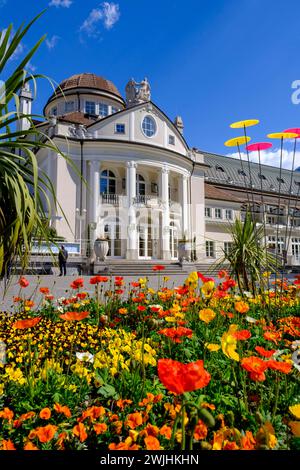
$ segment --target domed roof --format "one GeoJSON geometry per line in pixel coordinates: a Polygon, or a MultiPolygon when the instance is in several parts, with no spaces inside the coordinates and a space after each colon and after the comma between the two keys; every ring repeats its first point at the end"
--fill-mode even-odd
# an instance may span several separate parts
{"type": "Polygon", "coordinates": [[[74,75],[62,81],[56,91],[59,94],[60,88],[64,91],[69,90],[75,88],[90,88],[109,92],[114,94],[122,98],[120,93],[114,84],[110,81],[100,76],[98,76],[92,73],[83,73],[81,74],[74,75]]]}

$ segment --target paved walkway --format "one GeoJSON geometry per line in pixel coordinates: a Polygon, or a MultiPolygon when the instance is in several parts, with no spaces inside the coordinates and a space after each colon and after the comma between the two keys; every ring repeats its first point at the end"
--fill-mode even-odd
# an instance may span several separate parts
{"type": "MultiPolygon", "coordinates": [[[[41,301],[42,296],[39,292],[39,287],[48,287],[51,293],[55,298],[68,297],[72,291],[70,287],[71,282],[79,276],[68,276],[62,277],[51,275],[38,276],[30,275],[25,276],[29,282],[29,286],[22,290],[18,284],[19,276],[12,276],[5,291],[4,281],[0,282],[0,311],[12,311],[14,307],[13,299],[15,296],[26,295],[26,299],[33,299],[37,307],[41,301]]],[[[164,284],[171,288],[175,286],[182,285],[188,274],[184,273],[185,274],[174,275],[170,275],[168,281],[164,284]]],[[[82,290],[92,294],[94,293],[94,286],[90,285],[89,282],[91,276],[81,276],[84,280],[84,287],[82,290]]],[[[149,286],[157,290],[159,283],[159,276],[155,274],[148,277],[149,281],[149,286]]],[[[125,276],[124,279],[126,288],[128,287],[132,281],[137,281],[139,277],[125,276]]],[[[164,275],[163,272],[160,276],[160,282],[162,285],[164,275]]],[[[103,285],[108,289],[110,284],[109,281],[103,285]]]]}

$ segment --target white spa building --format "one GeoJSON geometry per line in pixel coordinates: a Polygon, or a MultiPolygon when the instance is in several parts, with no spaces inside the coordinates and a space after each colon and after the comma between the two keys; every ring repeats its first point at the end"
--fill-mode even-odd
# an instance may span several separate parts
{"type": "MultiPolygon", "coordinates": [[[[255,212],[258,224],[264,220],[266,225],[266,242],[270,248],[282,253],[287,232],[291,235],[287,252],[288,265],[300,264],[300,205],[298,201],[300,173],[283,170],[280,177],[278,168],[263,165],[260,172],[257,164],[251,163],[251,186],[247,165],[243,171],[239,160],[205,152],[189,146],[184,137],[184,126],[180,116],[169,118],[151,99],[150,85],[147,79],[137,84],[132,78],[126,85],[124,97],[111,81],[90,73],[83,73],[64,80],[48,100],[44,108],[45,121],[37,124],[44,133],[50,136],[60,150],[68,156],[69,162],[58,153],[43,149],[38,152],[39,165],[48,175],[55,189],[60,206],[52,207],[51,224],[65,240],[69,252],[88,258],[96,238],[107,238],[109,242],[108,259],[123,263],[127,260],[144,260],[170,263],[178,261],[178,241],[186,240],[191,243],[190,260],[195,263],[204,264],[214,263],[230,247],[231,239],[228,228],[235,218],[242,216],[249,203],[255,212]],[[279,187],[282,194],[278,202],[279,187]],[[252,195],[249,200],[249,189],[252,195]]],[[[21,105],[24,111],[30,110],[32,97],[30,90],[22,90],[21,105]]],[[[20,126],[28,126],[27,122],[22,120],[20,126]]]]}

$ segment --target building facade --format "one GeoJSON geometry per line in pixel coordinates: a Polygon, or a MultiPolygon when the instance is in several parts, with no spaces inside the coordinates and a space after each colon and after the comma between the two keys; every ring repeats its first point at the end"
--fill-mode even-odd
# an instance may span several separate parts
{"type": "MultiPolygon", "coordinates": [[[[289,229],[291,236],[291,243],[287,250],[291,264],[297,263],[300,256],[300,211],[297,207],[300,178],[291,178],[291,172],[284,170],[279,181],[279,168],[264,166],[260,175],[257,165],[251,164],[251,186],[245,169],[243,174],[239,160],[208,153],[189,147],[183,136],[183,122],[179,115],[173,121],[152,101],[149,82],[145,79],[137,84],[132,78],[126,86],[124,99],[113,83],[93,74],[84,73],[64,80],[49,99],[44,108],[45,121],[37,124],[43,132],[50,137],[67,159],[58,152],[43,149],[38,152],[39,167],[47,174],[53,185],[59,204],[52,203],[51,224],[67,242],[78,244],[81,256],[90,257],[95,239],[107,238],[109,242],[108,259],[125,260],[162,260],[168,263],[179,259],[179,242],[190,241],[190,256],[193,261],[208,264],[214,262],[230,247],[231,239],[228,227],[238,217],[243,217],[246,207],[250,207],[259,223],[266,222],[266,242],[271,249],[284,250],[283,236],[289,229]],[[278,194],[281,190],[283,195],[278,202],[278,194]],[[292,183],[292,194],[289,189],[292,183]]],[[[23,107],[31,105],[28,88],[21,97],[23,107]]],[[[27,126],[28,122],[21,122],[19,126],[27,126]]]]}

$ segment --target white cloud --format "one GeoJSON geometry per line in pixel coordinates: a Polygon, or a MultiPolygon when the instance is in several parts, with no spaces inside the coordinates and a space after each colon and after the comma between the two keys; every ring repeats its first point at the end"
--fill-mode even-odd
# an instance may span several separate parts
{"type": "Polygon", "coordinates": [[[101,21],[106,29],[111,29],[120,18],[120,12],[119,5],[112,2],[103,2],[100,8],[95,8],[91,11],[89,15],[83,23],[80,28],[80,32],[84,32],[89,37],[98,37],[100,33],[98,25],[101,21]]]}
{"type": "Polygon", "coordinates": [[[50,8],[52,6],[58,7],[69,8],[73,2],[73,0],[51,0],[51,2],[49,4],[50,8]]]}
{"type": "Polygon", "coordinates": [[[107,29],[111,29],[118,20],[119,20],[120,16],[120,12],[119,5],[114,3],[105,2],[102,4],[104,19],[104,24],[106,28],[107,29]]]}
{"type": "Polygon", "coordinates": [[[30,62],[28,63],[27,64],[25,68],[30,72],[33,73],[36,71],[36,66],[34,65],[30,62]]]}
{"type": "MultiPolygon", "coordinates": [[[[23,43],[19,43],[14,52],[11,56],[9,60],[17,60],[23,53],[25,49],[25,47],[23,43]]],[[[0,45],[4,39],[7,29],[2,29],[4,30],[0,31],[0,45]]],[[[10,38],[12,38],[14,34],[14,29],[13,31],[12,29],[10,38]]],[[[6,50],[7,50],[11,42],[11,40],[9,40],[6,50]]]]}
{"type": "Polygon", "coordinates": [[[46,40],[46,45],[49,50],[52,50],[57,44],[60,38],[59,36],[55,35],[54,34],[51,38],[47,39],[46,40]]]}
{"type": "MultiPolygon", "coordinates": [[[[261,151],[260,159],[262,164],[278,167],[279,169],[280,163],[280,148],[277,149],[261,151]]],[[[283,149],[282,156],[282,167],[286,169],[292,169],[293,155],[293,149],[283,149]]],[[[300,166],[300,150],[296,151],[295,156],[294,169],[300,166]]],[[[258,152],[249,152],[250,161],[258,163],[258,152]]],[[[238,159],[240,158],[238,152],[230,154],[227,154],[227,156],[232,157],[238,159]]],[[[247,160],[247,155],[245,152],[241,152],[241,156],[243,160],[247,160]]]]}

